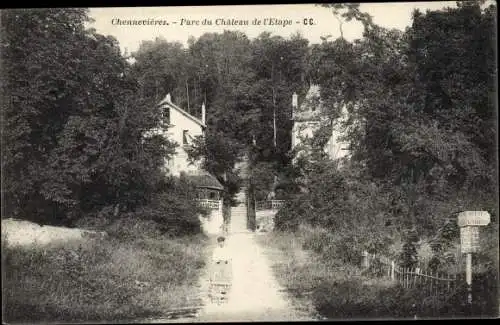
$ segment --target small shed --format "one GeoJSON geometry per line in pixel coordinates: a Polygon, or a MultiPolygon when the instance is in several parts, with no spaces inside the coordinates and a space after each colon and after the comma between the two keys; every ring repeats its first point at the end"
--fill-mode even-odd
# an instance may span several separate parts
{"type": "Polygon", "coordinates": [[[218,181],[216,177],[205,171],[198,171],[197,173],[193,173],[186,175],[187,179],[191,181],[197,188],[197,196],[199,204],[204,207],[209,209],[210,213],[207,220],[202,220],[202,225],[206,233],[217,234],[220,232],[224,223],[223,210],[223,194],[224,188],[220,182],[218,181]]]}
{"type": "Polygon", "coordinates": [[[222,192],[224,191],[224,187],[222,185],[217,179],[216,177],[205,171],[202,171],[196,174],[190,174],[186,176],[190,181],[194,183],[198,190],[197,197],[202,200],[222,200],[222,192]]]}

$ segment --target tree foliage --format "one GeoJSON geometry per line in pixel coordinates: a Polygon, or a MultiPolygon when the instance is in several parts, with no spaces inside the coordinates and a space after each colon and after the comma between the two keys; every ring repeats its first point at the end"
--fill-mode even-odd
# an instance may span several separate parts
{"type": "MultiPolygon", "coordinates": [[[[140,87],[114,38],[101,35],[90,29],[85,29],[84,24],[88,19],[86,9],[2,10],[2,98],[7,99],[3,104],[3,143],[2,147],[3,203],[3,216],[23,218],[45,223],[70,224],[86,215],[109,211],[108,217],[118,217],[124,212],[132,212],[151,203],[153,197],[162,191],[164,158],[173,153],[173,144],[161,136],[144,137],[144,132],[159,125],[161,115],[153,101],[138,96],[140,87]]],[[[185,200],[180,196],[172,195],[173,200],[185,200]]]]}
{"type": "Polygon", "coordinates": [[[134,74],[140,80],[144,80],[142,92],[146,98],[157,100],[170,91],[174,101],[194,115],[199,117],[202,103],[206,104],[207,126],[204,139],[198,139],[190,152],[192,159],[203,159],[205,168],[226,184],[226,188],[237,188],[236,184],[226,183],[236,175],[235,163],[251,151],[256,155],[252,163],[267,161],[276,168],[288,165],[291,135],[291,98],[294,91],[303,93],[307,87],[305,80],[307,67],[308,41],[299,35],[295,35],[289,39],[264,33],[250,41],[244,33],[233,31],[226,31],[222,33],[207,33],[198,38],[190,38],[187,49],[159,38],[153,42],[143,42],[139,50],[133,54],[136,59],[133,69],[134,74]],[[276,123],[276,146],[274,146],[274,119],[276,123]],[[162,79],[170,81],[162,83],[162,79]]]}
{"type": "MultiPolygon", "coordinates": [[[[365,29],[363,38],[350,42],[342,38],[335,40],[324,38],[322,43],[311,47],[309,74],[320,86],[321,97],[327,109],[324,113],[327,120],[335,120],[343,106],[349,111],[348,132],[344,137],[351,144],[352,160],[340,170],[318,156],[298,166],[304,190],[295,201],[277,215],[276,226],[281,229],[294,228],[301,221],[355,236],[357,249],[386,244],[387,240],[377,235],[388,234],[394,239],[412,228],[421,236],[432,236],[438,232],[454,212],[462,210],[486,210],[495,215],[496,168],[495,143],[495,106],[491,96],[494,92],[496,78],[495,43],[496,5],[484,8],[477,2],[463,2],[457,7],[423,13],[416,11],[413,16],[413,24],[406,31],[388,30],[374,24],[368,15],[361,14],[357,5],[327,5],[342,23],[354,19],[361,21],[365,29]]],[[[413,241],[406,246],[409,253],[412,249],[413,241]]],[[[326,136],[319,131],[315,137],[326,136]]]]}
{"type": "MultiPolygon", "coordinates": [[[[294,223],[296,218],[327,227],[338,229],[374,224],[395,233],[415,226],[420,233],[429,233],[441,226],[446,214],[459,208],[495,209],[492,194],[496,190],[495,109],[494,93],[496,77],[495,45],[496,6],[474,1],[439,11],[414,12],[412,26],[405,31],[382,29],[356,4],[327,4],[340,26],[355,19],[364,25],[363,37],[350,43],[342,36],[334,41],[325,36],[321,44],[311,44],[299,34],[286,39],[266,32],[251,40],[242,32],[209,33],[189,40],[188,47],[160,38],[142,43],[131,67],[122,56],[116,40],[84,28],[88,12],[83,9],[2,10],[2,70],[3,128],[2,159],[5,215],[69,221],[97,211],[142,211],[147,206],[176,211],[176,204],[160,204],[157,198],[173,191],[182,204],[187,198],[162,183],[164,158],[173,153],[173,144],[159,136],[144,138],[143,133],[162,123],[156,103],[171,92],[173,101],[200,118],[202,103],[206,105],[207,125],[205,137],[196,140],[190,152],[191,159],[203,159],[204,168],[213,174],[225,185],[229,200],[242,183],[235,165],[244,156],[250,157],[250,184],[259,199],[276,186],[286,189],[290,197],[304,191],[276,224],[294,223]],[[290,164],[291,98],[295,91],[302,99],[311,83],[319,84],[326,122],[314,136],[312,156],[294,166],[290,164]],[[330,135],[330,128],[345,106],[349,114],[345,138],[351,145],[352,159],[341,171],[324,157],[321,148],[330,135]],[[273,182],[276,175],[280,176],[280,185],[273,182]]],[[[385,238],[378,238],[375,245],[383,245],[385,238]]]]}

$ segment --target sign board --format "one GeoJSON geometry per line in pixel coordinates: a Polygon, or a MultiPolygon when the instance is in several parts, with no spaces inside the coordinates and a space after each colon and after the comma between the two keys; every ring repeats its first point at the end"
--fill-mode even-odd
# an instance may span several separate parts
{"type": "Polygon", "coordinates": [[[479,227],[471,226],[467,226],[465,227],[461,227],[460,229],[461,249],[462,253],[474,253],[478,251],[480,247],[479,242],[479,227]]]}
{"type": "Polygon", "coordinates": [[[459,227],[474,226],[485,226],[489,224],[490,222],[490,214],[486,211],[464,211],[464,212],[459,213],[457,222],[459,227]]]}

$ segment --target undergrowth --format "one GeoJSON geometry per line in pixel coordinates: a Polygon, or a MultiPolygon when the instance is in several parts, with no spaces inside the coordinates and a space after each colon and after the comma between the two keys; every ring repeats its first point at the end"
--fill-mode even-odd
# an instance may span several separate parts
{"type": "Polygon", "coordinates": [[[106,238],[89,240],[83,244],[60,247],[34,247],[26,248],[6,246],[4,237],[2,241],[2,292],[4,312],[4,321],[92,321],[127,320],[145,317],[161,316],[167,309],[186,306],[188,296],[193,292],[200,270],[204,267],[206,239],[203,235],[172,238],[160,236],[152,230],[144,235],[129,229],[120,237],[118,231],[113,232],[106,238]]]}

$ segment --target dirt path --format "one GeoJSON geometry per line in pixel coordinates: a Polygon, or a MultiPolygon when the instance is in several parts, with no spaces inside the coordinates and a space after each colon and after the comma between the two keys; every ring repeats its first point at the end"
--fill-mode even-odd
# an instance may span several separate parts
{"type": "MultiPolygon", "coordinates": [[[[227,303],[220,305],[212,304],[207,299],[203,308],[196,319],[191,319],[191,321],[209,322],[220,321],[287,321],[314,320],[307,315],[294,309],[286,297],[281,293],[281,289],[273,275],[269,262],[256,241],[254,233],[238,233],[230,235],[227,243],[233,262],[233,272],[232,287],[228,295],[227,303]]],[[[207,283],[206,278],[201,281],[207,283]]]]}

